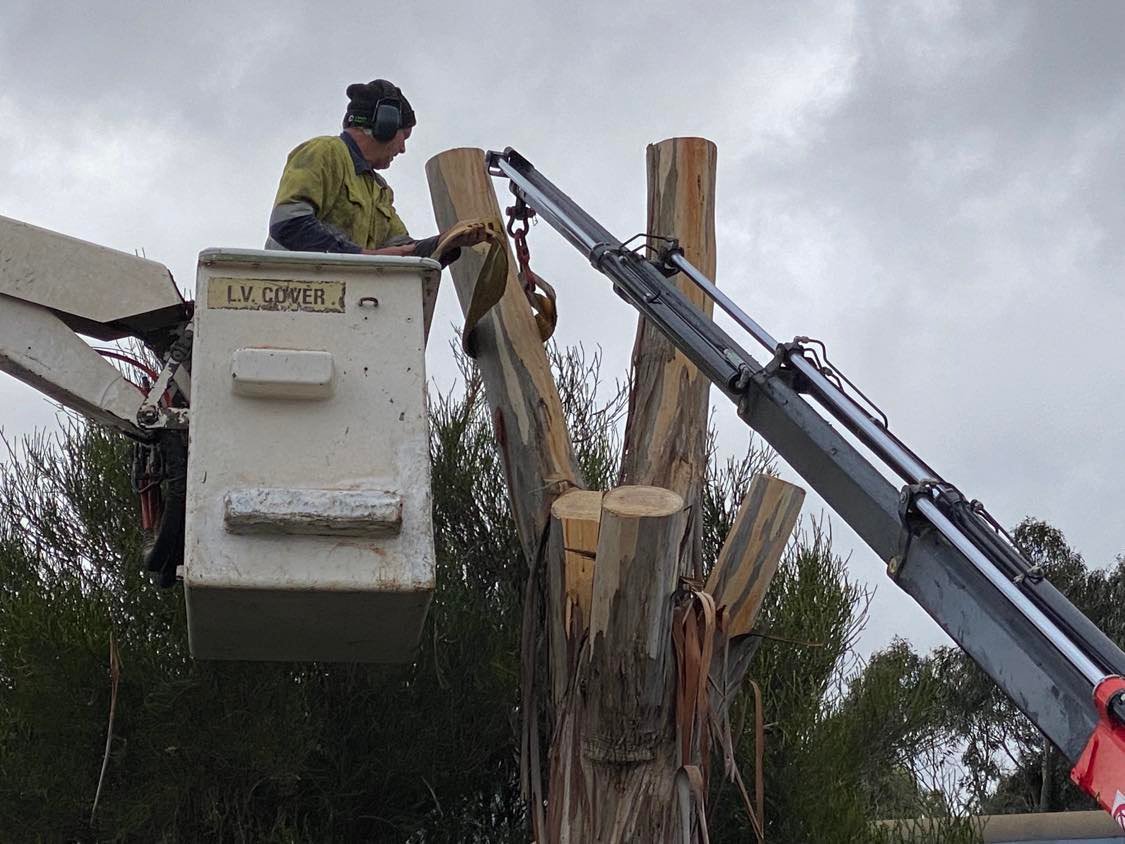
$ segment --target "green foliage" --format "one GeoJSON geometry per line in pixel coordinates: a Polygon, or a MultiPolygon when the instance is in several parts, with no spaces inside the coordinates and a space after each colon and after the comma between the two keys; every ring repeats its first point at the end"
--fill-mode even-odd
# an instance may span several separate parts
{"type": "MultiPolygon", "coordinates": [[[[873,827],[878,819],[930,817],[922,841],[958,843],[979,840],[979,832],[963,819],[951,816],[940,777],[945,759],[936,701],[938,684],[928,663],[900,640],[862,664],[853,648],[866,622],[870,592],[849,578],[845,561],[833,553],[830,532],[823,522],[807,521],[794,535],[771,585],[757,625],[765,637],[750,666],[749,677],[761,686],[766,730],[764,753],[767,840],[786,842],[895,842],[899,833],[892,827],[873,827]]],[[[753,439],[744,457],[713,466],[704,493],[704,547],[707,567],[712,566],[753,474],[775,472],[776,456],[753,439]]],[[[716,772],[711,791],[713,841],[748,841],[752,831],[736,790],[716,772]]],[[[733,706],[732,719],[742,774],[749,784],[754,774],[753,696],[745,690],[733,706]]]]}
{"type": "Polygon", "coordinates": [[[608,396],[602,396],[601,351],[588,358],[582,348],[572,347],[562,350],[553,344],[550,348],[550,357],[578,468],[587,489],[610,489],[616,485],[620,466],[621,442],[618,430],[628,404],[628,385],[617,381],[608,396]]]}
{"type": "Polygon", "coordinates": [[[714,430],[710,430],[707,442],[708,465],[701,500],[702,522],[702,554],[705,569],[709,571],[716,561],[726,537],[732,527],[743,497],[755,473],[776,476],[777,456],[756,437],[750,436],[746,452],[740,457],[729,456],[721,465],[717,460],[714,430]]]}
{"type": "MultiPolygon", "coordinates": [[[[199,663],[187,654],[183,602],[179,590],[158,591],[141,574],[136,508],[127,475],[131,447],[121,439],[71,421],[54,437],[35,436],[16,449],[0,470],[0,840],[277,841],[525,841],[525,812],[518,789],[518,643],[527,573],[509,509],[504,474],[478,375],[465,363],[463,388],[430,399],[438,586],[415,664],[399,668],[319,664],[199,663]],[[103,756],[110,703],[109,649],[112,635],[123,666],[105,785],[94,821],[89,816],[103,756]]],[[[823,525],[811,522],[791,546],[766,601],[761,626],[771,635],[755,653],[750,675],[763,687],[768,728],[764,763],[769,841],[870,841],[875,818],[947,811],[908,748],[927,743],[932,670],[901,642],[873,658],[866,671],[851,651],[864,619],[868,594],[849,579],[823,525]]],[[[624,389],[599,387],[599,357],[554,350],[553,360],[581,472],[592,487],[610,487],[617,477],[624,389]]],[[[704,502],[704,548],[712,563],[752,473],[773,470],[774,457],[753,440],[745,457],[711,467],[704,502]]],[[[711,801],[713,840],[746,841],[750,827],[717,759],[711,801]]],[[[737,701],[732,719],[739,763],[749,782],[754,774],[752,698],[737,701]]]]}
{"type": "Polygon", "coordinates": [[[472,397],[435,402],[433,423],[439,590],[430,613],[417,662],[406,668],[313,664],[199,663],[188,658],[182,594],[157,591],[141,576],[136,511],[126,475],[129,444],[96,428],[70,423],[56,438],[33,438],[9,460],[0,479],[0,825],[0,840],[97,838],[182,841],[404,840],[418,834],[428,841],[521,840],[523,813],[515,788],[517,765],[511,736],[516,703],[516,652],[523,573],[486,415],[472,397]],[[111,631],[119,648],[122,670],[106,784],[93,825],[88,820],[104,749],[109,705],[108,649],[111,631]]]}
{"type": "Polygon", "coordinates": [[[924,817],[901,821],[880,823],[873,827],[864,841],[870,844],[976,844],[983,839],[983,824],[980,820],[966,817],[942,817],[924,817]]]}
{"type": "MultiPolygon", "coordinates": [[[[776,639],[765,639],[751,664],[750,677],[761,685],[767,730],[764,752],[767,834],[768,841],[868,842],[875,840],[896,841],[894,828],[873,828],[874,821],[893,818],[936,817],[926,841],[954,842],[979,840],[962,819],[953,818],[937,784],[927,785],[939,769],[922,750],[936,745],[934,680],[925,661],[901,641],[874,655],[865,667],[854,654],[853,646],[865,622],[870,593],[848,577],[844,561],[832,554],[830,538],[822,524],[813,521],[798,532],[777,573],[763,610],[760,626],[776,639]]],[[[749,832],[739,802],[728,785],[716,786],[716,841],[742,841],[749,832]]],[[[747,782],[753,774],[753,698],[743,693],[732,715],[740,738],[738,752],[747,782]]]]}

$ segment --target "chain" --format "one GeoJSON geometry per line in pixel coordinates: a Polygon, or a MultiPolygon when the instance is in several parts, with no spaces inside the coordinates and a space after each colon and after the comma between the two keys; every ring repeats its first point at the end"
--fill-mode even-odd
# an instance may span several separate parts
{"type": "Polygon", "coordinates": [[[506,213],[508,217],[507,232],[512,237],[518,266],[518,277],[525,291],[529,296],[534,294],[538,278],[530,266],[530,253],[526,238],[530,227],[530,219],[535,216],[535,212],[521,197],[517,196],[515,205],[507,208],[506,213]]]}
{"type": "Polygon", "coordinates": [[[527,235],[530,227],[529,223],[536,213],[517,192],[515,204],[505,210],[509,219],[506,230],[512,238],[518,267],[517,277],[532,311],[541,339],[545,342],[552,336],[557,321],[556,296],[553,287],[534,272],[530,265],[530,253],[527,242],[527,235]]]}

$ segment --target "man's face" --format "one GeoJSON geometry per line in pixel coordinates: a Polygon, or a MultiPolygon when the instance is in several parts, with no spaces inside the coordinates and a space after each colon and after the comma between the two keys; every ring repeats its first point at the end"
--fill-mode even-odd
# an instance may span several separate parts
{"type": "Polygon", "coordinates": [[[371,151],[370,155],[365,149],[364,154],[374,169],[387,169],[396,156],[405,152],[407,139],[411,136],[412,127],[399,130],[391,140],[386,142],[380,142],[370,137],[371,151]]]}

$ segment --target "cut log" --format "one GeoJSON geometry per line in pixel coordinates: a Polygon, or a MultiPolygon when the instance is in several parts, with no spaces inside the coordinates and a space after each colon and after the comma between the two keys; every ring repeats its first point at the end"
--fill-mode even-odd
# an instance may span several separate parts
{"type": "MultiPolygon", "coordinates": [[[[639,318],[632,360],[632,385],[622,461],[621,484],[656,485],[679,493],[693,512],[691,526],[693,540],[685,549],[681,573],[700,572],[701,523],[695,506],[700,496],[706,465],[705,449],[710,382],[644,317],[639,318]]],[[[717,153],[714,143],[700,138],[673,138],[647,147],[648,193],[648,233],[678,238],[687,258],[711,279],[715,276],[714,196],[717,153]]],[[[713,302],[682,275],[672,280],[697,306],[710,316],[713,302]]]]}
{"type": "MultiPolygon", "coordinates": [[[[557,389],[533,315],[514,273],[515,262],[509,253],[509,277],[506,291],[498,305],[482,318],[475,331],[477,363],[481,371],[507,475],[509,493],[523,549],[529,560],[536,558],[553,499],[567,489],[583,486],[573,453],[557,389]]],[[[484,153],[481,149],[463,148],[446,151],[428,160],[426,170],[437,226],[443,231],[462,219],[493,219],[503,231],[500,209],[484,163],[484,153]]],[[[462,251],[462,257],[451,266],[452,277],[463,312],[468,306],[487,248],[483,245],[462,251]]]]}
{"type": "Polygon", "coordinates": [[[712,708],[713,723],[720,725],[724,722],[761,639],[745,635],[753,630],[767,592],[799,515],[806,491],[801,488],[771,476],[756,475],[752,480],[705,587],[723,612],[725,633],[716,643],[716,654],[727,648],[726,657],[713,660],[710,673],[712,686],[716,691],[712,708]]]}
{"type": "Polygon", "coordinates": [[[725,623],[728,639],[751,632],[765,596],[799,515],[805,494],[802,488],[770,476],[756,475],[752,480],[719,555],[718,559],[707,580],[706,591],[711,594],[719,608],[725,608],[725,623]]]}

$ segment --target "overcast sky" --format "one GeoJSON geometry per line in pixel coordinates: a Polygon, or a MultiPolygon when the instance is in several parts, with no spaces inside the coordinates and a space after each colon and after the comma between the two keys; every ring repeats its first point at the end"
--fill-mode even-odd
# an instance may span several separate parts
{"type": "MultiPolygon", "coordinates": [[[[718,143],[718,282],[773,334],[823,337],[837,362],[890,415],[892,428],[930,463],[1010,526],[1029,514],[1054,522],[1093,564],[1109,563],[1125,546],[1119,511],[1125,498],[1125,337],[1122,332],[1125,225],[1125,3],[709,3],[690,15],[684,2],[581,3],[74,3],[4,0],[0,25],[0,214],[164,262],[185,291],[194,287],[195,255],[208,246],[260,247],[285,154],[311,135],[337,133],[347,84],[385,76],[402,86],[420,120],[403,156],[388,173],[401,214],[416,237],[434,233],[423,167],[429,156],[458,145],[517,149],[619,237],[644,228],[646,144],[677,135],[702,135],[718,143]]],[[[625,375],[635,317],[581,257],[543,225],[531,237],[534,266],[559,289],[559,342],[603,347],[608,375],[625,375]]],[[[884,578],[882,563],[834,519],[837,542],[857,576],[879,587],[866,648],[905,633],[922,649],[941,641],[940,631],[884,578]]],[[[52,405],[6,376],[0,376],[0,424],[9,435],[55,424],[52,405]]],[[[428,360],[431,377],[448,384],[453,371],[446,343],[459,312],[449,287],[443,291],[428,360]]],[[[729,408],[718,406],[723,449],[741,450],[746,433],[729,408]]]]}

